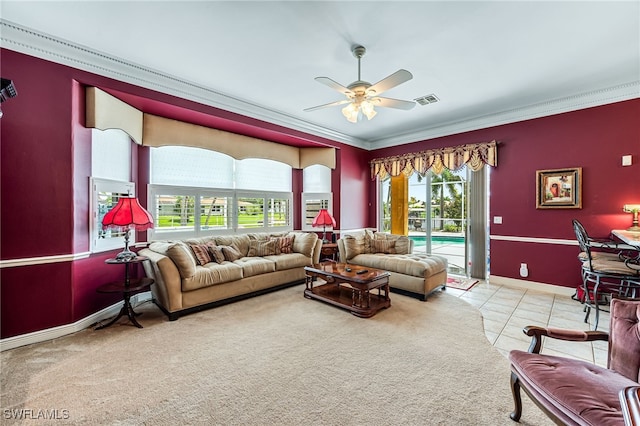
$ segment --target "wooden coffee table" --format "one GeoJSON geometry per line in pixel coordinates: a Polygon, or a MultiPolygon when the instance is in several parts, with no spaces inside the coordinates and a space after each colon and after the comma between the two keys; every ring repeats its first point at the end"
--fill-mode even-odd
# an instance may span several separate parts
{"type": "Polygon", "coordinates": [[[303,295],[308,298],[322,301],[350,311],[355,316],[367,318],[372,316],[381,310],[391,306],[389,295],[389,272],[373,268],[333,262],[325,262],[305,267],[306,279],[306,288],[303,295]],[[318,278],[327,282],[315,285],[318,278]]]}

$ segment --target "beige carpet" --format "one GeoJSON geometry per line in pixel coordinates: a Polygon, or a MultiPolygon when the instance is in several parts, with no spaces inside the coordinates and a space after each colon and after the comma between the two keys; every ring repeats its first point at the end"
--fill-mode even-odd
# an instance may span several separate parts
{"type": "MultiPolygon", "coordinates": [[[[508,361],[488,343],[484,335],[481,316],[476,308],[442,291],[424,302],[392,293],[392,306],[369,319],[358,318],[338,308],[302,298],[303,286],[299,286],[184,317],[170,323],[152,303],[139,307],[143,329],[118,324],[100,331],[89,329],[61,339],[2,352],[1,390],[2,424],[13,424],[10,412],[50,413],[53,409],[62,419],[54,424],[189,425],[516,425],[507,417],[512,408],[508,361]]],[[[522,425],[548,425],[552,424],[526,397],[522,425]]],[[[25,424],[40,424],[30,419],[25,424]]]]}

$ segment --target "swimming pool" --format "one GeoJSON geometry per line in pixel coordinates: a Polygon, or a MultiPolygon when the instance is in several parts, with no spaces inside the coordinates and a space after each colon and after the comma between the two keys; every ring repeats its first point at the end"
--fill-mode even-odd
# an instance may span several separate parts
{"type": "MultiPolygon", "coordinates": [[[[435,236],[431,236],[431,245],[457,244],[464,245],[465,241],[465,236],[443,236],[437,235],[435,236]]],[[[414,247],[421,247],[426,246],[426,236],[412,236],[414,235],[408,237],[414,241],[414,247]]]]}

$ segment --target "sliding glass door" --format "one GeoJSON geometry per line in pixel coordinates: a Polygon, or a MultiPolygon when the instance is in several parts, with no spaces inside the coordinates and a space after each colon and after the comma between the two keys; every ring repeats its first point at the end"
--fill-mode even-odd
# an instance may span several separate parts
{"type": "MultiPolygon", "coordinates": [[[[471,188],[476,191],[477,186],[470,184],[470,179],[477,180],[481,177],[463,167],[456,171],[444,170],[439,176],[430,171],[423,176],[413,173],[408,182],[408,235],[414,242],[414,253],[426,253],[439,255],[448,259],[449,273],[459,275],[468,276],[471,272],[469,268],[472,262],[483,262],[486,257],[483,251],[473,250],[478,259],[471,259],[467,235],[470,223],[469,212],[480,215],[478,223],[483,223],[485,215],[481,210],[470,208],[470,204],[474,205],[478,202],[472,199],[474,195],[479,198],[485,197],[482,190],[472,195],[471,188]]],[[[390,178],[381,181],[380,226],[382,232],[389,232],[391,220],[391,201],[390,178]]],[[[479,188],[484,188],[485,183],[481,179],[479,188]]],[[[486,243],[481,241],[481,245],[486,243]]]]}

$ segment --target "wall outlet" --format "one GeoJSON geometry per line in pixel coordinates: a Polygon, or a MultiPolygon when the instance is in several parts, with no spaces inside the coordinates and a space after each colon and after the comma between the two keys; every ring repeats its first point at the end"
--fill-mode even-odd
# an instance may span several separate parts
{"type": "Polygon", "coordinates": [[[632,165],[632,155],[626,155],[622,156],[622,166],[628,166],[632,165]]]}
{"type": "Polygon", "coordinates": [[[494,216],[494,224],[501,224],[503,223],[502,216],[494,216]]]}
{"type": "Polygon", "coordinates": [[[521,263],[519,272],[521,277],[528,277],[529,273],[527,264],[525,263],[521,263]]]}

